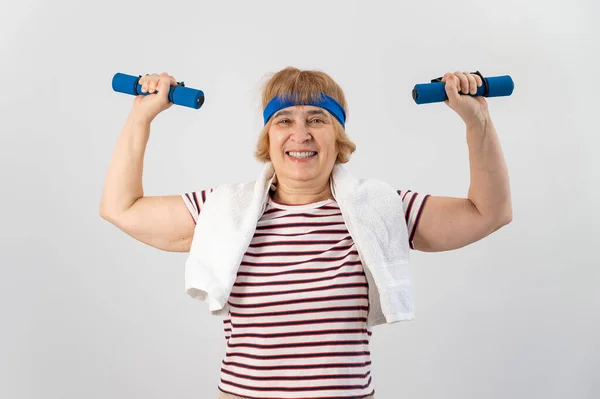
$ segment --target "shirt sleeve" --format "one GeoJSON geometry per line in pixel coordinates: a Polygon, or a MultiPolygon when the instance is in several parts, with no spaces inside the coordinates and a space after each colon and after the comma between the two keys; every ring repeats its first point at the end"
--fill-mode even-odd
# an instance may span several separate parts
{"type": "Polygon", "coordinates": [[[397,190],[398,195],[400,195],[402,199],[404,213],[408,231],[409,243],[410,248],[415,250],[413,242],[419,223],[422,211],[430,195],[428,194],[424,195],[410,190],[397,190]]]}
{"type": "Polygon", "coordinates": [[[188,192],[181,194],[184,202],[187,207],[194,222],[196,224],[200,213],[208,195],[214,190],[210,188],[204,190],[188,192]]]}

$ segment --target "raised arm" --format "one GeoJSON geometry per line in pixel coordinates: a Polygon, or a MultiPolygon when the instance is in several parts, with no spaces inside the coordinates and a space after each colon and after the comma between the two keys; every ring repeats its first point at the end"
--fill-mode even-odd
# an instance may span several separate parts
{"type": "Polygon", "coordinates": [[[467,198],[441,197],[432,196],[424,207],[414,241],[416,249],[427,252],[445,251],[460,248],[480,240],[512,221],[512,206],[508,171],[497,132],[489,114],[486,100],[482,97],[471,97],[457,94],[459,85],[463,93],[474,93],[481,84],[480,77],[456,72],[456,75],[446,74],[443,79],[446,83],[446,91],[449,99],[445,102],[459,114],[465,123],[469,155],[471,180],[467,198]]]}
{"type": "Polygon", "coordinates": [[[170,83],[176,84],[175,79],[165,73],[161,75],[149,75],[140,80],[146,92],[152,93],[158,88],[160,93],[136,97],[132,110],[121,132],[111,159],[105,181],[100,206],[100,216],[134,238],[158,249],[175,252],[189,252],[194,232],[195,224],[180,195],[162,196],[144,196],[142,181],[144,155],[149,137],[151,121],[161,112],[170,107],[166,95],[170,83]]]}
{"type": "Polygon", "coordinates": [[[136,120],[130,117],[126,122],[120,135],[109,166],[105,181],[100,207],[100,216],[108,221],[135,239],[156,248],[172,252],[189,252],[194,231],[195,223],[184,203],[179,195],[163,196],[144,196],[142,182],[143,160],[150,129],[150,123],[136,120]]]}

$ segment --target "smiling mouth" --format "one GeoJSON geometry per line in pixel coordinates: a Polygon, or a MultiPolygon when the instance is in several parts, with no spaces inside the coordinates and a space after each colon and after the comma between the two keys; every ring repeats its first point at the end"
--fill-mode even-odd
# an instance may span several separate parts
{"type": "Polygon", "coordinates": [[[297,159],[307,159],[315,157],[318,153],[313,151],[307,152],[299,152],[287,151],[286,154],[292,158],[297,159]]]}

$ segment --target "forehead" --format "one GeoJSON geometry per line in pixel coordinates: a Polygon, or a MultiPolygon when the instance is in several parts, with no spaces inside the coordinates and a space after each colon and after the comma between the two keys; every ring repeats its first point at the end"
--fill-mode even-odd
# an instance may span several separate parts
{"type": "Polygon", "coordinates": [[[295,106],[292,106],[284,108],[275,113],[272,118],[285,115],[289,116],[294,115],[309,115],[320,114],[325,116],[329,115],[328,111],[322,108],[310,105],[299,105],[295,106]]]}

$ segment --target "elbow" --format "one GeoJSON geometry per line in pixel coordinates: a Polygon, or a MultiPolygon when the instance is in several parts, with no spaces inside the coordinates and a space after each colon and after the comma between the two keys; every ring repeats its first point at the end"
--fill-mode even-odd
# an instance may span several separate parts
{"type": "Polygon", "coordinates": [[[113,219],[108,215],[111,215],[104,210],[102,208],[99,212],[99,216],[103,219],[110,222],[113,219]]]}
{"type": "Polygon", "coordinates": [[[98,207],[99,216],[104,220],[108,220],[111,212],[108,206],[108,202],[104,195],[103,195],[100,200],[98,207]]]}
{"type": "Polygon", "coordinates": [[[108,201],[103,199],[100,203],[98,210],[99,214],[101,218],[110,222],[113,224],[117,217],[123,214],[127,209],[121,209],[108,201]]]}
{"type": "Polygon", "coordinates": [[[488,224],[487,222],[488,229],[488,233],[487,235],[494,233],[503,227],[509,224],[512,220],[512,211],[510,212],[500,214],[503,216],[500,216],[493,218],[488,219],[488,224]]]}
{"type": "Polygon", "coordinates": [[[107,212],[102,205],[99,208],[99,215],[101,218],[106,220],[107,218],[107,212]]]}
{"type": "Polygon", "coordinates": [[[513,212],[511,207],[509,210],[504,213],[504,216],[502,220],[503,224],[501,225],[508,225],[511,221],[512,223],[513,216],[513,212]]]}
{"type": "Polygon", "coordinates": [[[126,213],[134,206],[137,201],[137,198],[131,205],[125,206],[119,206],[112,201],[110,201],[107,199],[103,198],[100,202],[99,208],[98,209],[100,217],[110,222],[114,222],[118,218],[120,219],[126,213]]]}
{"type": "Polygon", "coordinates": [[[503,227],[511,223],[513,217],[512,215],[512,211],[505,213],[503,216],[496,219],[496,223],[494,225],[494,232],[503,227]]]}
{"type": "Polygon", "coordinates": [[[115,212],[112,211],[101,205],[99,209],[99,216],[103,219],[112,223],[114,223],[115,217],[115,212]]]}
{"type": "Polygon", "coordinates": [[[104,202],[101,201],[100,205],[99,206],[99,216],[103,219],[107,220],[109,219],[109,215],[110,213],[106,206],[104,202]]]}
{"type": "Polygon", "coordinates": [[[512,206],[509,204],[498,209],[493,212],[491,212],[492,216],[488,219],[491,224],[499,228],[509,224],[513,218],[513,213],[512,206]]]}

